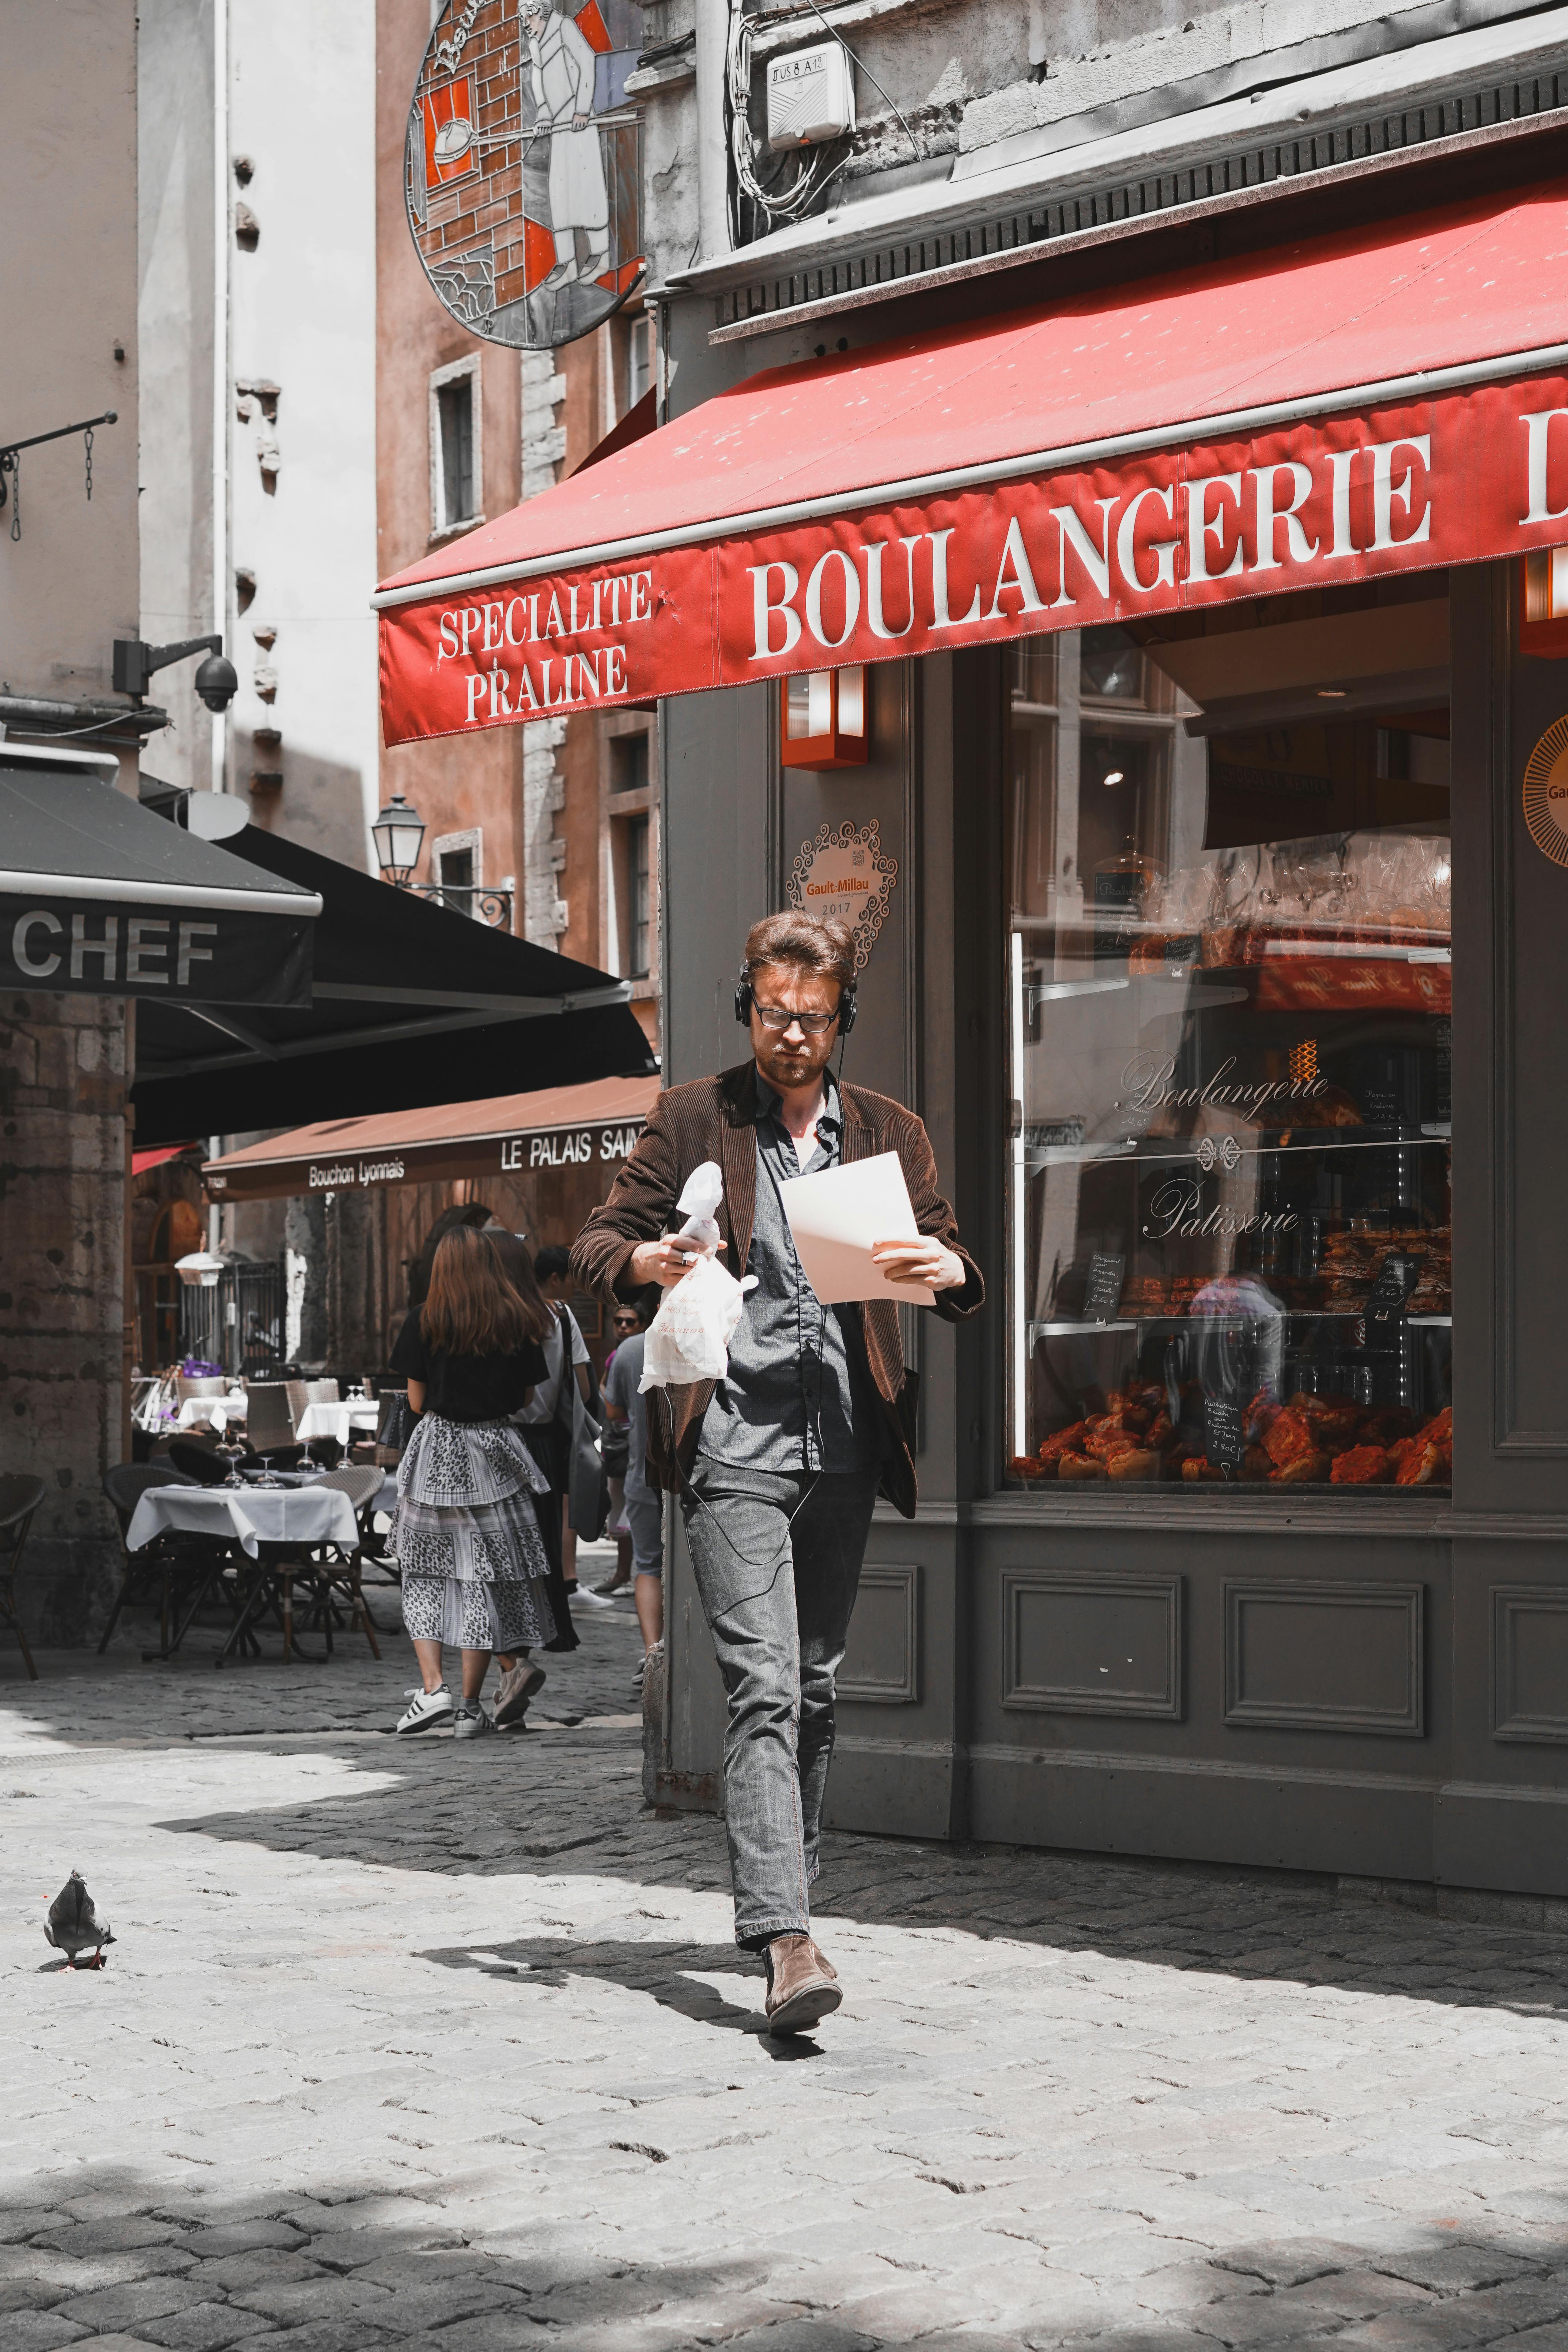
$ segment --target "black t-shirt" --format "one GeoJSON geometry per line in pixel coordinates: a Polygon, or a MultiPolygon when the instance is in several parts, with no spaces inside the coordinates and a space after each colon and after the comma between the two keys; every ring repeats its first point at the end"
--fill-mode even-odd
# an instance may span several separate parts
{"type": "Polygon", "coordinates": [[[471,1424],[505,1418],[524,1404],[528,1391],[544,1381],[548,1370],[542,1347],[528,1339],[514,1354],[454,1356],[430,1349],[421,1331],[421,1309],[409,1314],[392,1352],[392,1369],[425,1384],[425,1410],[458,1423],[471,1424]]]}

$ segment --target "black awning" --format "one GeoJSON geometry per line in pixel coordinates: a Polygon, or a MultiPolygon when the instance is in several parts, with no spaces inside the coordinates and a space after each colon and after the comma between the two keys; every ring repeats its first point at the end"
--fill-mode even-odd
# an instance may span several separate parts
{"type": "Polygon", "coordinates": [[[237,854],[325,902],[315,929],[313,999],[309,1009],[251,1008],[243,1014],[144,1001],[138,1013],[134,1099],[138,1148],[196,1133],[228,1134],[450,1103],[656,1070],[646,1035],[627,1004],[627,983],[369,877],[280,836],[249,826],[231,837],[237,854]]]}
{"type": "Polygon", "coordinates": [[[312,920],[322,903],[312,886],[263,867],[163,820],[114,787],[115,761],[84,753],[0,744],[0,987],[134,997],[149,1004],[303,1005],[310,1002],[312,920]]]}

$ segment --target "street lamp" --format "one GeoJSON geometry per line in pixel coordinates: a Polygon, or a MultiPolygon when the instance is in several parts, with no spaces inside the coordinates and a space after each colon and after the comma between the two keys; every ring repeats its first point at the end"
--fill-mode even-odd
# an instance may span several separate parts
{"type": "Polygon", "coordinates": [[[372,827],[380,873],[396,887],[405,887],[418,860],[426,825],[416,812],[397,791],[374,821],[372,827]]]}
{"type": "Polygon", "coordinates": [[[175,1269],[185,1287],[215,1288],[224,1267],[224,1261],[205,1250],[188,1254],[175,1262],[175,1269]]]}
{"type": "Polygon", "coordinates": [[[824,770],[867,763],[869,757],[868,713],[865,667],[858,664],[845,668],[796,674],[784,678],[780,699],[782,729],[781,757],[783,766],[824,770]]]}

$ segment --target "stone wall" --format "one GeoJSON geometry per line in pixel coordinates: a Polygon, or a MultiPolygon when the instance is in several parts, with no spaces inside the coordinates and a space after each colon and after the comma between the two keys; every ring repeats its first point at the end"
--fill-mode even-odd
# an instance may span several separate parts
{"type": "Polygon", "coordinates": [[[123,1421],[126,1158],[125,1076],[128,1034],[122,999],[41,994],[6,998],[0,1007],[0,1470],[41,1477],[46,1486],[18,1578],[18,1601],[30,1642],[68,1646],[97,1637],[118,1587],[121,1554],[114,1522],[100,1490],[104,1471],[125,1457],[123,1421]]]}

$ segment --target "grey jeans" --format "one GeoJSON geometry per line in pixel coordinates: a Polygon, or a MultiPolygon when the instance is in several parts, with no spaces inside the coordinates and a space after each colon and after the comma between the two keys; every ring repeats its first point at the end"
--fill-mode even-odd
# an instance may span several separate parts
{"type": "Polygon", "coordinates": [[[809,1887],[817,1874],[821,1811],[835,1735],[835,1677],[843,1656],[879,1473],[775,1475],[700,1459],[680,1504],[698,1590],[711,1633],[729,1705],[724,1755],[725,1805],[738,1943],[752,1944],[809,1927],[809,1887]]]}

